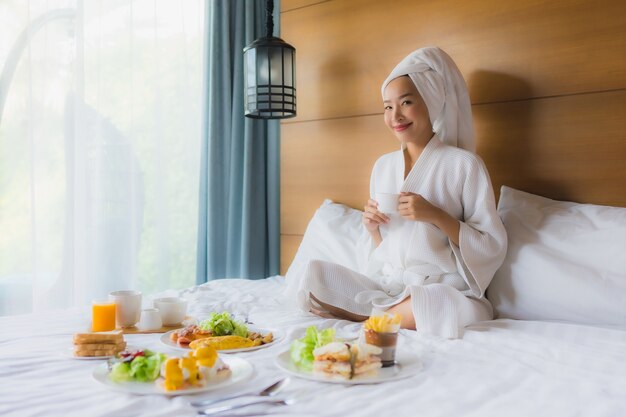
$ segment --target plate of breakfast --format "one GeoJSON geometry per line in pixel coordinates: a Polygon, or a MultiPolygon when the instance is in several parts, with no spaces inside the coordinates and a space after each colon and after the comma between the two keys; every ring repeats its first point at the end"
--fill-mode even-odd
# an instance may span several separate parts
{"type": "Polygon", "coordinates": [[[210,347],[202,347],[192,351],[187,355],[178,357],[156,352],[146,349],[126,350],[118,354],[115,358],[94,368],[92,375],[97,382],[114,391],[141,395],[156,394],[171,396],[192,394],[208,391],[238,383],[249,379],[253,373],[253,367],[251,363],[242,358],[230,356],[219,356],[216,350],[210,347]]]}
{"type": "Polygon", "coordinates": [[[228,353],[245,352],[268,347],[273,345],[282,338],[283,333],[275,329],[261,328],[249,326],[247,336],[231,335],[215,336],[198,328],[196,324],[183,328],[170,331],[161,335],[160,340],[163,344],[171,348],[184,351],[188,351],[198,346],[210,344],[218,350],[228,353]]]}
{"type": "Polygon", "coordinates": [[[216,350],[230,353],[245,352],[268,347],[273,345],[283,337],[283,333],[275,329],[262,328],[235,321],[228,312],[222,313],[213,313],[206,319],[194,324],[162,334],[160,340],[164,345],[177,350],[187,351],[202,346],[213,346],[216,350]]]}
{"type": "Polygon", "coordinates": [[[400,351],[396,353],[396,360],[393,366],[382,368],[379,361],[374,360],[375,356],[363,345],[352,344],[343,342],[333,342],[322,347],[315,357],[311,368],[303,367],[294,362],[289,351],[285,351],[278,356],[275,361],[277,366],[289,374],[305,379],[324,382],[353,385],[378,383],[411,377],[422,369],[422,364],[417,354],[407,351],[400,351]]]}
{"type": "Polygon", "coordinates": [[[277,366],[288,373],[301,378],[325,382],[344,384],[370,384],[406,378],[416,374],[422,369],[422,364],[418,355],[408,350],[397,349],[397,344],[400,316],[385,314],[381,316],[371,316],[364,324],[361,337],[354,341],[347,341],[337,337],[334,328],[318,329],[314,326],[309,326],[301,338],[293,340],[289,349],[278,356],[275,361],[277,366]]]}

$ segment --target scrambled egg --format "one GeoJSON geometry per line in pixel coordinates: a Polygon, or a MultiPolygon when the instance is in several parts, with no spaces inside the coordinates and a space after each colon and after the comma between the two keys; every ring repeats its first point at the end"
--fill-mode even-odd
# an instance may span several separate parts
{"type": "Polygon", "coordinates": [[[229,335],[227,336],[218,336],[196,340],[190,343],[190,347],[193,349],[197,349],[204,346],[211,347],[217,350],[224,350],[237,349],[251,347],[255,345],[254,341],[244,337],[233,335],[229,335]]]}

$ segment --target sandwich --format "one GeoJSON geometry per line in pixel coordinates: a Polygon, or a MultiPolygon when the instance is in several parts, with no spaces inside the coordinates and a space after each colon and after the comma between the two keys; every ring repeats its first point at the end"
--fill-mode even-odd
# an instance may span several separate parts
{"type": "Polygon", "coordinates": [[[378,369],[382,367],[381,358],[382,349],[380,347],[368,344],[356,344],[351,346],[352,358],[352,365],[353,369],[352,376],[353,378],[358,377],[372,376],[377,373],[378,369]]]}
{"type": "Polygon", "coordinates": [[[346,380],[351,378],[352,374],[352,370],[351,361],[352,355],[349,344],[341,342],[332,342],[315,349],[314,348],[313,374],[336,380],[346,380]]]}
{"type": "Polygon", "coordinates": [[[314,357],[313,366],[313,374],[334,380],[346,380],[358,377],[362,377],[375,375],[382,366],[379,355],[382,353],[382,349],[376,346],[365,344],[352,344],[340,342],[333,342],[317,348],[313,352],[314,357]]]}

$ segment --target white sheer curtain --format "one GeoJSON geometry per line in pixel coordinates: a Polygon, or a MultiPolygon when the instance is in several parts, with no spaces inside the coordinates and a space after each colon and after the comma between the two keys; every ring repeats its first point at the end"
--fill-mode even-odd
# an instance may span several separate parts
{"type": "Polygon", "coordinates": [[[0,316],[90,303],[93,298],[105,298],[110,290],[136,288],[146,293],[194,285],[195,274],[202,83],[204,22],[204,0],[3,0],[0,4],[0,234],[0,316]]]}

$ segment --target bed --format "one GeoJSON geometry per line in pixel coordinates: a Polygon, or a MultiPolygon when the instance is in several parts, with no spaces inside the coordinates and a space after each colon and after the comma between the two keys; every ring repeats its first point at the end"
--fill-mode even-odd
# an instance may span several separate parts
{"type": "MultiPolygon", "coordinates": [[[[567,323],[499,319],[470,326],[461,340],[440,340],[402,331],[401,347],[419,352],[424,368],[410,379],[373,385],[342,386],[292,378],[282,395],[299,399],[296,405],[261,407],[271,415],[354,416],[373,415],[420,416],[528,416],[533,415],[566,416],[618,416],[626,414],[626,333],[623,329],[567,323]]],[[[72,333],[83,324],[86,310],[68,310],[45,315],[35,315],[1,319],[0,368],[1,372],[0,415],[8,416],[194,416],[196,412],[188,405],[189,397],[138,396],[110,391],[91,379],[94,362],[69,359],[65,356],[72,333]]],[[[193,396],[203,398],[261,388],[284,375],[273,363],[277,354],[287,348],[292,339],[300,336],[307,325],[331,326],[344,333],[356,332],[358,326],[352,323],[315,318],[283,308],[280,295],[284,285],[283,277],[276,276],[262,282],[235,280],[216,281],[185,291],[184,295],[197,302],[191,312],[198,315],[211,309],[228,309],[247,316],[251,322],[283,327],[287,337],[277,346],[240,355],[254,364],[255,374],[251,381],[213,393],[193,396]]],[[[126,336],[129,344],[162,349],[157,335],[126,336]]]]}
{"type": "MultiPolygon", "coordinates": [[[[292,377],[278,396],[297,400],[289,406],[261,405],[241,409],[240,415],[355,416],[461,416],[626,416],[626,323],[623,275],[597,274],[603,282],[580,282],[577,289],[553,295],[547,306],[536,286],[547,278],[539,273],[528,279],[528,267],[544,268],[550,260],[560,259],[552,226],[559,223],[558,232],[573,230],[568,236],[558,235],[556,241],[570,240],[575,251],[577,235],[587,239],[606,238],[607,226],[618,239],[625,237],[626,209],[559,202],[510,189],[501,190],[500,213],[505,220],[513,249],[521,245],[526,249],[512,251],[494,281],[491,299],[503,317],[466,327],[461,339],[445,339],[402,329],[398,348],[418,356],[422,366],[406,379],[363,385],[339,385],[292,377]],[[612,295],[600,294],[602,305],[574,301],[592,298],[596,287],[612,295]],[[512,318],[534,313],[534,319],[512,318]],[[580,227],[561,227],[575,221],[580,227]]],[[[362,324],[322,318],[296,310],[285,296],[288,285],[284,275],[257,281],[238,279],[217,280],[180,291],[168,291],[166,295],[180,295],[189,301],[189,315],[204,318],[212,311],[228,311],[255,325],[280,329],[284,337],[266,349],[234,354],[249,361],[255,369],[251,378],[238,384],[205,393],[170,398],[159,395],[140,396],[112,391],[93,380],[92,373],[98,362],[74,360],[68,356],[72,333],[87,326],[88,310],[73,309],[41,314],[0,318],[0,416],[195,416],[196,412],[189,401],[257,390],[287,375],[275,365],[277,356],[288,349],[291,342],[304,334],[306,327],[334,328],[339,336],[349,339],[357,336],[362,324]]],[[[287,276],[299,273],[299,264],[309,257],[332,257],[358,263],[356,252],[345,243],[363,231],[358,220],[361,213],[341,204],[325,201],[313,216],[287,276]]],[[[169,352],[158,334],[125,336],[129,345],[169,352]]],[[[592,268],[596,257],[584,257],[585,247],[579,256],[583,274],[592,268]]],[[[576,278],[577,269],[566,268],[567,276],[549,272],[552,280],[576,278]]],[[[609,272],[623,260],[603,269],[609,272]]],[[[228,402],[235,403],[251,400],[247,398],[228,402]]]]}
{"type": "MultiPolygon", "coordinates": [[[[399,348],[417,354],[423,366],[409,378],[372,385],[336,385],[292,377],[280,397],[297,399],[296,404],[242,409],[242,416],[254,412],[279,416],[547,416],[554,417],[587,416],[614,417],[626,415],[626,207],[625,181],[626,133],[624,74],[623,33],[623,2],[522,2],[514,6],[494,8],[492,2],[478,1],[444,3],[401,1],[391,9],[385,2],[357,0],[327,1],[282,1],[282,37],[298,47],[298,117],[281,125],[281,274],[259,281],[225,279],[167,294],[188,298],[191,316],[202,318],[210,312],[227,310],[259,326],[279,328],[285,336],[269,348],[235,354],[254,365],[251,380],[208,393],[170,398],[158,395],[140,396],[111,391],[94,381],[91,374],[97,363],[67,358],[72,334],[87,327],[88,310],[80,308],[12,317],[0,317],[0,415],[13,417],[56,416],[122,417],[127,416],[195,416],[190,400],[258,390],[286,375],[274,362],[307,327],[332,328],[347,338],[358,334],[361,324],[316,317],[296,310],[283,294],[309,258],[330,259],[358,269],[360,262],[355,246],[361,232],[359,210],[367,196],[370,169],[377,156],[397,148],[382,122],[378,87],[390,68],[417,45],[437,44],[453,56],[468,81],[477,131],[478,151],[489,170],[509,237],[509,253],[487,293],[498,313],[496,319],[469,326],[457,340],[441,339],[414,331],[401,331],[399,348]],[[405,25],[391,32],[379,21],[392,22],[399,16],[414,16],[421,25],[405,25]],[[460,26],[469,14],[477,18],[460,26]],[[382,65],[371,66],[372,56],[382,65]]],[[[158,334],[126,336],[130,345],[167,351],[158,334]]]]}

